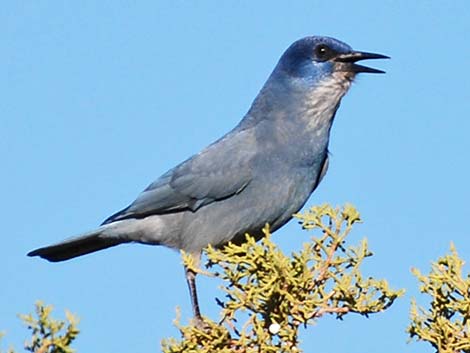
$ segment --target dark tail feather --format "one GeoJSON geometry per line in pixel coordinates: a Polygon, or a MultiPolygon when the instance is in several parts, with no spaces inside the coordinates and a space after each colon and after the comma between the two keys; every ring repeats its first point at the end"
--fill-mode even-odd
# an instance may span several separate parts
{"type": "Polygon", "coordinates": [[[38,256],[52,262],[58,262],[63,261],[90,253],[117,245],[123,242],[122,239],[111,238],[109,237],[104,237],[101,230],[93,232],[67,240],[57,244],[37,249],[32,251],[27,254],[29,256],[38,256]]]}

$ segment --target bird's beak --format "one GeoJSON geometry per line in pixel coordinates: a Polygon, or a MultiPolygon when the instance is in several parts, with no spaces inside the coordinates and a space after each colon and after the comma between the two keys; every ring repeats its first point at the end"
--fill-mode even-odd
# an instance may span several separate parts
{"type": "Polygon", "coordinates": [[[380,70],[357,64],[356,63],[357,61],[369,59],[389,59],[389,57],[381,54],[372,53],[355,51],[355,52],[346,53],[340,54],[332,60],[339,63],[338,68],[339,71],[346,71],[356,73],[364,72],[367,73],[385,73],[384,71],[380,70]]]}

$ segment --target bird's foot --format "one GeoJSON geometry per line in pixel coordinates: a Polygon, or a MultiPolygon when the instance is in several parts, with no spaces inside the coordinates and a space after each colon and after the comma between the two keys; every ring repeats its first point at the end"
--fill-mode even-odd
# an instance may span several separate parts
{"type": "Polygon", "coordinates": [[[210,329],[210,325],[199,315],[197,315],[193,317],[192,321],[192,325],[198,329],[204,331],[209,331],[210,329]]]}

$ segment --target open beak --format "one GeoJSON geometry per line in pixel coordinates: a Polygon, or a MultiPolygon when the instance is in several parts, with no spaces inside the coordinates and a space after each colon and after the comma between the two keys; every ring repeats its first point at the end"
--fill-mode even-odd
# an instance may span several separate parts
{"type": "Polygon", "coordinates": [[[355,51],[356,52],[344,53],[339,55],[333,59],[336,62],[340,63],[338,69],[341,71],[347,71],[357,73],[363,72],[368,73],[385,73],[384,71],[380,70],[357,64],[356,63],[357,61],[369,59],[389,59],[389,57],[381,54],[372,53],[355,51]]]}

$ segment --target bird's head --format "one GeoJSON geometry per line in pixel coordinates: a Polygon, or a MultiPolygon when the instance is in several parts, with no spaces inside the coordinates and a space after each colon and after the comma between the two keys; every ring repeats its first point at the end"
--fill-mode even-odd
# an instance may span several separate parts
{"type": "Polygon", "coordinates": [[[368,59],[383,59],[388,57],[384,55],[353,50],[349,45],[330,37],[310,36],[296,41],[285,51],[271,75],[254,102],[242,124],[243,126],[254,123],[260,120],[272,120],[296,122],[303,121],[312,129],[319,125],[329,127],[341,100],[348,90],[357,73],[382,73],[384,71],[357,64],[358,61],[368,59]]]}
{"type": "Polygon", "coordinates": [[[383,59],[388,57],[384,55],[366,52],[356,51],[346,44],[330,37],[310,36],[299,40],[295,42],[285,51],[280,60],[277,69],[292,78],[298,79],[311,86],[321,85],[323,80],[327,80],[333,77],[340,81],[351,82],[358,73],[384,73],[383,71],[357,64],[358,61],[368,59],[383,59]]]}

